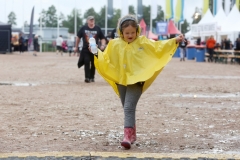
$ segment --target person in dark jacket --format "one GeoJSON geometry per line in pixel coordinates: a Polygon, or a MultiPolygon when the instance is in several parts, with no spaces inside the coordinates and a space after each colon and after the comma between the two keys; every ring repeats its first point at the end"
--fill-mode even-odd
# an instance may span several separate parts
{"type": "Polygon", "coordinates": [[[188,42],[184,35],[182,36],[184,36],[184,40],[180,43],[179,42],[180,52],[180,61],[185,61],[186,51],[186,49],[188,42]]]}
{"type": "Polygon", "coordinates": [[[21,33],[19,36],[19,48],[20,54],[23,53],[24,53],[24,46],[25,40],[22,35],[21,33]]]}
{"type": "Polygon", "coordinates": [[[37,34],[34,38],[33,44],[34,46],[34,51],[33,56],[37,56],[37,51],[38,53],[39,49],[38,37],[37,34]]]}
{"type": "MultiPolygon", "coordinates": [[[[240,51],[240,38],[237,38],[236,42],[235,40],[235,45],[234,50],[236,51],[240,51]]],[[[235,61],[240,64],[240,59],[238,58],[236,58],[235,61]]]]}

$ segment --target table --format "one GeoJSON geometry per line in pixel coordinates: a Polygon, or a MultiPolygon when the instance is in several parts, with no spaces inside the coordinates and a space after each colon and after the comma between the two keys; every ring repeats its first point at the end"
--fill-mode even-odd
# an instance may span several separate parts
{"type": "Polygon", "coordinates": [[[231,63],[233,63],[237,61],[239,62],[240,58],[240,51],[230,50],[214,50],[215,54],[213,56],[215,62],[219,62],[228,63],[229,58],[231,61],[231,63]]]}

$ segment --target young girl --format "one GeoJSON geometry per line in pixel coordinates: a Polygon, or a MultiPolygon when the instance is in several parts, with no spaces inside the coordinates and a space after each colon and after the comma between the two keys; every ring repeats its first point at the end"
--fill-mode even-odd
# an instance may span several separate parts
{"type": "MultiPolygon", "coordinates": [[[[95,57],[95,66],[100,74],[112,87],[116,93],[120,98],[123,106],[124,112],[124,138],[120,145],[126,148],[126,149],[130,149],[133,142],[136,141],[136,125],[135,116],[136,106],[139,99],[141,95],[152,83],[168,62],[170,61],[178,46],[178,43],[183,40],[183,36],[181,35],[175,38],[169,40],[161,41],[154,41],[149,39],[144,36],[139,36],[141,31],[136,19],[134,15],[128,15],[119,20],[118,30],[118,34],[120,37],[109,41],[109,43],[104,52],[98,50],[98,53],[95,57]]],[[[89,48],[90,52],[92,50],[89,48]]]]}

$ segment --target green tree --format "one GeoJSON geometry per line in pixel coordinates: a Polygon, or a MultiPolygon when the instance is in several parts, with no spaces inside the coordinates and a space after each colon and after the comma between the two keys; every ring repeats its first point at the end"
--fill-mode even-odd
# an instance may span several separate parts
{"type": "Polygon", "coordinates": [[[100,10],[99,14],[96,14],[95,19],[95,23],[101,28],[105,28],[105,21],[106,9],[105,11],[106,6],[103,6],[100,10]]]}
{"type": "MultiPolygon", "coordinates": [[[[85,19],[89,16],[94,16],[95,18],[95,22],[98,26],[99,24],[98,25],[99,21],[97,18],[100,16],[96,13],[96,12],[92,6],[90,9],[86,10],[86,12],[84,14],[84,19],[85,19]]],[[[105,17],[105,14],[104,15],[105,17]]]]}
{"type": "Polygon", "coordinates": [[[185,19],[183,23],[184,24],[180,24],[181,26],[181,33],[185,34],[186,33],[189,31],[189,24],[186,19],[185,19]]]}
{"type": "Polygon", "coordinates": [[[65,19],[65,17],[63,13],[61,11],[58,18],[59,22],[59,25],[62,26],[64,25],[62,24],[65,19]]]}
{"type": "Polygon", "coordinates": [[[129,7],[129,14],[135,15],[136,14],[135,11],[134,7],[135,6],[131,5],[129,7]]]}
{"type": "MultiPolygon", "coordinates": [[[[67,16],[67,19],[62,21],[62,26],[68,28],[68,32],[70,33],[74,33],[75,21],[75,9],[73,9],[70,15],[67,16]]],[[[77,30],[81,27],[83,23],[82,22],[81,14],[80,14],[79,10],[76,9],[77,26],[77,30]]]]}
{"type": "Polygon", "coordinates": [[[117,28],[118,21],[121,16],[121,10],[119,9],[114,9],[114,14],[112,18],[110,18],[112,19],[108,21],[108,28],[117,28]]]}
{"type": "Polygon", "coordinates": [[[153,27],[155,27],[157,22],[164,21],[164,13],[161,6],[157,6],[157,17],[155,19],[154,18],[152,23],[153,27]]]}
{"type": "Polygon", "coordinates": [[[17,25],[16,20],[16,14],[14,12],[10,12],[10,14],[8,16],[8,24],[15,25],[17,25]]]}
{"type": "MultiPolygon", "coordinates": [[[[45,27],[57,27],[58,22],[58,18],[56,12],[57,12],[55,6],[54,7],[53,5],[49,7],[47,11],[43,10],[42,11],[41,16],[42,14],[42,22],[45,27]]],[[[40,18],[38,21],[40,22],[40,18]]]]}
{"type": "Polygon", "coordinates": [[[150,26],[150,5],[148,6],[144,6],[143,4],[143,18],[147,26],[150,26]]]}
{"type": "Polygon", "coordinates": [[[41,24],[41,20],[42,21],[42,26],[45,26],[46,22],[46,10],[43,9],[40,14],[38,21],[39,23],[39,28],[41,24]],[[41,19],[41,18],[42,18],[43,19],[41,19]]]}

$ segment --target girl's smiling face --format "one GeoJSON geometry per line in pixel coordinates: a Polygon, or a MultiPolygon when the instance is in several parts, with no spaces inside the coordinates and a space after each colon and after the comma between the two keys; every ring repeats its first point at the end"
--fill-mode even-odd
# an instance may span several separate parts
{"type": "Polygon", "coordinates": [[[130,43],[134,41],[135,40],[137,36],[136,27],[134,27],[130,25],[129,26],[124,28],[122,34],[123,34],[123,38],[126,42],[130,43]]]}

